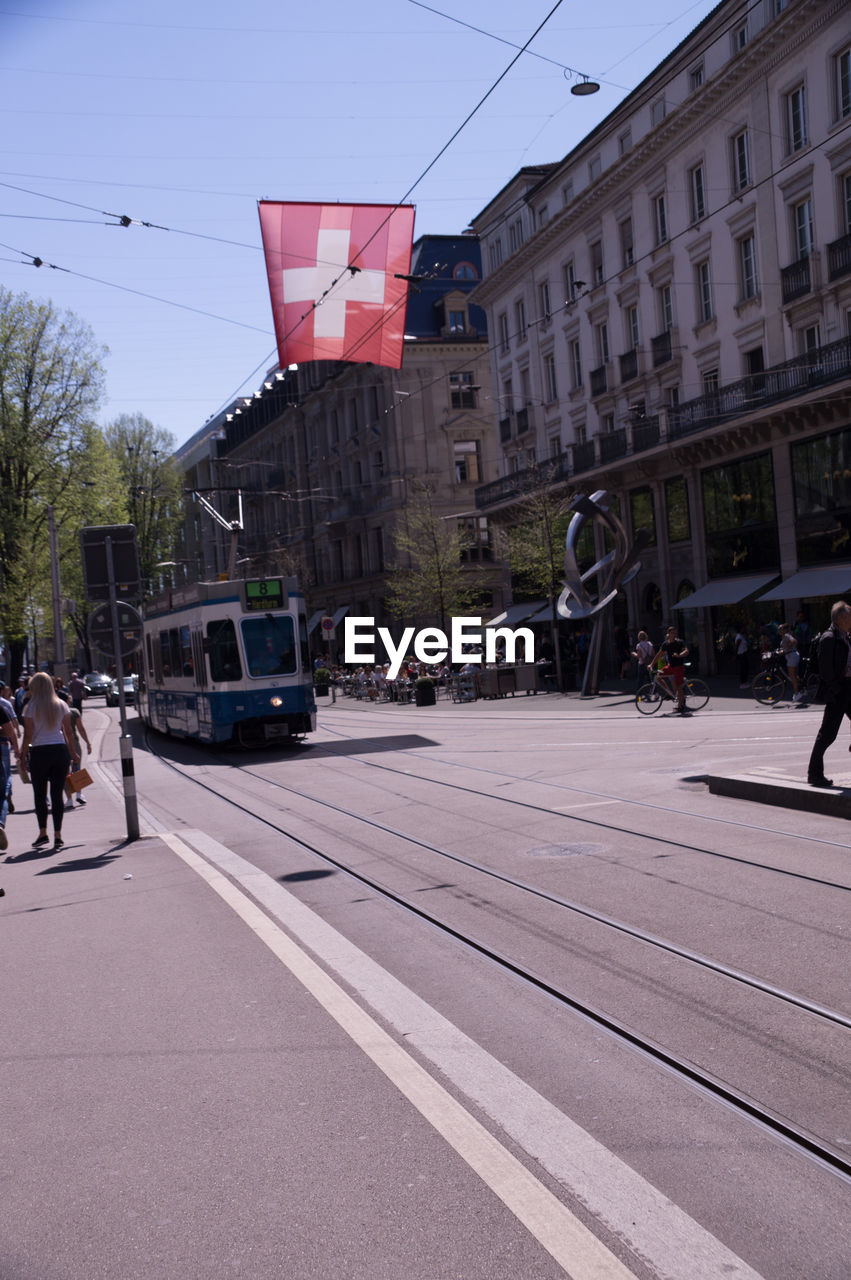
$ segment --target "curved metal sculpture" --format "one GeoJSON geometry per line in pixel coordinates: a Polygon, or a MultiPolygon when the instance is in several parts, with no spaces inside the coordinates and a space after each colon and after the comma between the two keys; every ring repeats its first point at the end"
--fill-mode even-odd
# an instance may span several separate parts
{"type": "Polygon", "coordinates": [[[639,553],[649,540],[649,532],[645,529],[638,530],[631,545],[621,520],[612,512],[607,503],[608,492],[600,489],[589,496],[579,494],[569,506],[574,512],[566,535],[564,587],[557,604],[557,611],[561,617],[572,620],[594,618],[592,633],[582,686],[583,695],[589,688],[596,692],[602,635],[600,624],[602,612],[614,601],[620,588],[633,579],[642,567],[639,553]],[[614,540],[614,547],[584,573],[580,572],[576,550],[580,537],[588,520],[602,522],[614,540]],[[596,581],[596,593],[592,596],[587,584],[596,581]]]}

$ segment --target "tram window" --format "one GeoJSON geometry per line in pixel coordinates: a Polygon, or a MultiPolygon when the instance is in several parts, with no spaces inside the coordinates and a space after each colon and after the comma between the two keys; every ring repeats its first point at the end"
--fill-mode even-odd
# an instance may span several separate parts
{"type": "Polygon", "coordinates": [[[299,642],[301,661],[301,671],[306,672],[311,671],[307,627],[307,619],[305,614],[299,612],[299,642]]]}
{"type": "Polygon", "coordinates": [[[242,678],[242,672],[234,624],[231,619],[226,618],[207,623],[207,638],[206,645],[209,655],[211,678],[214,683],[238,681],[242,678]]]}
{"type": "Polygon", "coordinates": [[[194,666],[191,642],[190,628],[182,625],[179,629],[179,638],[181,663],[180,670],[183,677],[192,679],[194,675],[194,666]]]}
{"type": "Polygon", "coordinates": [[[249,675],[258,678],[274,675],[293,674],[297,669],[295,631],[292,617],[288,615],[275,615],[268,613],[263,616],[242,619],[242,630],[249,675]]]}
{"type": "Polygon", "coordinates": [[[159,642],[161,659],[162,677],[166,678],[170,677],[172,672],[171,663],[169,641],[169,634],[166,630],[159,633],[159,642]]]}
{"type": "Polygon", "coordinates": [[[170,629],[169,634],[170,661],[171,673],[173,677],[180,677],[182,670],[182,662],[178,631],[176,627],[170,629]]]}

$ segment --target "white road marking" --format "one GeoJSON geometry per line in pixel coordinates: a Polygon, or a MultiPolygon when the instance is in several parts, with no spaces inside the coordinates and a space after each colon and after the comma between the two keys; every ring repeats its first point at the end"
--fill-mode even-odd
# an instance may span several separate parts
{"type": "Polygon", "coordinates": [[[761,1276],[630,1167],[325,922],[269,876],[204,833],[184,830],[179,837],[166,833],[161,838],[224,898],[491,1188],[574,1280],[623,1280],[632,1274],[591,1232],[419,1066],[386,1032],[220,871],[225,873],[275,916],[285,928],[358,992],[359,996],[563,1186],[657,1275],[670,1280],[761,1280],[761,1276]]]}
{"type": "Polygon", "coordinates": [[[175,836],[167,833],[162,838],[234,910],[361,1049],[509,1209],[543,1247],[574,1280],[631,1280],[633,1274],[544,1186],[405,1051],[362,1008],[233,883],[175,836]]]}

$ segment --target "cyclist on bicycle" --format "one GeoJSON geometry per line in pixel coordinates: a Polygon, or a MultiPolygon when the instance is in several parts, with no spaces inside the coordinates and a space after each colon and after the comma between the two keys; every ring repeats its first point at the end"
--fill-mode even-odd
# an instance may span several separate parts
{"type": "Polygon", "coordinates": [[[685,670],[685,659],[688,655],[689,651],[683,640],[678,636],[675,626],[668,626],[666,632],[665,639],[660,646],[659,653],[666,656],[666,665],[662,667],[660,673],[662,677],[672,678],[675,690],[678,714],[688,714],[685,704],[685,692],[684,688],[685,670]]]}

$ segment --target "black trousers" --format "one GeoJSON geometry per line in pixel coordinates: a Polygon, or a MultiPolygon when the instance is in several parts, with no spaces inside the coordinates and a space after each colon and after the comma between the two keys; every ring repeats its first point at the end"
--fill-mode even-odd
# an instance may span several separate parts
{"type": "Polygon", "coordinates": [[[808,778],[817,778],[824,775],[824,758],[826,751],[836,740],[844,716],[851,720],[851,680],[845,679],[842,683],[841,691],[836,697],[829,698],[823,712],[822,722],[813,747],[808,767],[808,778]]]}
{"type": "Polygon", "coordinates": [[[35,811],[40,830],[46,829],[48,816],[48,789],[55,835],[61,833],[64,811],[64,787],[70,764],[70,754],[65,744],[31,747],[29,755],[29,770],[33,787],[35,811]]]}

